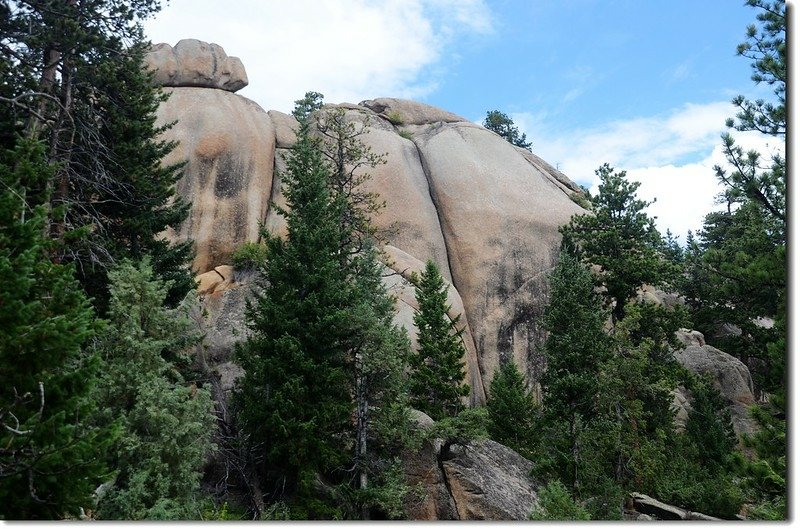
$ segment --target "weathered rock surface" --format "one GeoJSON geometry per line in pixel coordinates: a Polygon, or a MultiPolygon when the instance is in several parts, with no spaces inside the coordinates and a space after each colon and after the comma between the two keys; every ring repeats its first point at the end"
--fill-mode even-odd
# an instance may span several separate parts
{"type": "Polygon", "coordinates": [[[359,106],[369,109],[375,113],[381,115],[395,125],[425,125],[440,122],[468,122],[468,120],[457,115],[432,106],[404,99],[390,98],[380,98],[371,100],[360,101],[359,106]]]}
{"type": "Polygon", "coordinates": [[[183,175],[177,186],[177,193],[192,203],[191,215],[178,231],[168,230],[165,235],[172,240],[195,240],[196,256],[192,267],[201,274],[229,261],[234,249],[245,241],[257,241],[259,225],[265,218],[272,185],[275,145],[275,130],[267,114],[254,102],[230,92],[200,88],[168,88],[171,97],[158,108],[158,124],[177,123],[163,135],[168,140],[175,140],[180,143],[163,161],[168,165],[186,162],[183,175]]]}
{"type": "MultiPolygon", "coordinates": [[[[529,477],[534,464],[509,448],[490,440],[473,441],[464,446],[457,445],[443,446],[442,440],[434,439],[423,443],[420,449],[406,452],[403,458],[405,475],[409,486],[418,490],[418,494],[409,494],[404,506],[407,517],[412,520],[527,520],[530,512],[538,502],[537,484],[529,477]]],[[[413,422],[416,428],[427,429],[435,423],[422,412],[414,411],[413,422]]]]}
{"type": "Polygon", "coordinates": [[[538,501],[535,484],[530,476],[534,464],[509,448],[490,440],[470,442],[467,446],[452,446],[444,458],[442,465],[460,520],[527,520],[531,511],[538,501]]]}
{"type": "Polygon", "coordinates": [[[753,383],[749,370],[742,362],[731,355],[705,344],[701,333],[694,331],[688,333],[684,331],[679,331],[678,336],[681,341],[689,344],[684,348],[674,352],[675,358],[685,367],[694,373],[710,375],[715,386],[728,404],[731,413],[733,425],[735,432],[740,435],[744,433],[751,434],[755,431],[755,425],[749,415],[749,407],[756,403],[753,391],[753,383]]]}
{"type": "Polygon", "coordinates": [[[721,521],[721,519],[666,504],[648,496],[640,493],[635,492],[630,495],[636,511],[653,517],[659,520],[688,520],[711,521],[721,521]]]}
{"type": "MultiPolygon", "coordinates": [[[[365,189],[379,194],[388,205],[372,219],[387,235],[389,244],[420,262],[432,259],[451,283],[463,304],[462,323],[469,327],[467,344],[472,402],[482,402],[496,368],[511,360],[521,367],[535,387],[545,363],[537,350],[544,337],[539,323],[547,300],[547,273],[552,267],[560,239],[558,227],[583,210],[569,198],[578,188],[568,178],[535,155],[512,146],[497,135],[450,112],[416,102],[391,98],[381,98],[354,104],[332,105],[344,108],[352,119],[368,119],[370,125],[362,140],[377,153],[387,153],[387,164],[374,168],[365,189]]],[[[278,176],[285,167],[283,158],[296,140],[297,121],[289,114],[263,110],[253,102],[226,91],[212,89],[232,86],[219,68],[227,60],[221,47],[187,39],[174,46],[158,45],[151,52],[147,63],[156,70],[156,82],[169,87],[172,97],[159,108],[159,123],[179,122],[163,136],[180,144],[164,163],[187,162],[177,192],[193,204],[190,218],[176,231],[167,231],[167,239],[196,241],[195,271],[202,274],[229,262],[232,252],[244,242],[258,240],[260,223],[272,234],[286,235],[285,221],[268,203],[285,205],[278,176]]]]}
{"type": "Polygon", "coordinates": [[[513,146],[495,134],[471,123],[438,123],[416,131],[412,139],[419,149],[445,239],[453,282],[462,297],[475,340],[485,390],[499,364],[512,359],[537,381],[544,365],[536,350],[543,338],[540,321],[547,298],[547,273],[553,266],[560,238],[557,227],[568,222],[571,216],[584,211],[572,201],[544,175],[533,167],[513,146]]]}
{"type": "Polygon", "coordinates": [[[161,86],[180,87],[196,87],[215,88],[235,92],[247,86],[248,80],[244,66],[239,58],[228,56],[222,47],[214,43],[210,44],[196,39],[183,39],[173,47],[166,43],[155,44],[144,58],[145,67],[154,72],[154,82],[161,86]]]}

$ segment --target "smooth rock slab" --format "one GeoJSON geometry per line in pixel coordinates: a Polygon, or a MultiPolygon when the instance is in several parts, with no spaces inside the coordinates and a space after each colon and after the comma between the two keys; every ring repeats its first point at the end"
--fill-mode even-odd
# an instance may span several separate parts
{"type": "Polygon", "coordinates": [[[275,147],[275,130],[267,114],[255,103],[241,96],[224,91],[201,88],[167,88],[170,98],[159,106],[157,116],[159,125],[178,122],[163,134],[163,139],[178,141],[178,146],[162,161],[166,165],[185,163],[182,176],[177,185],[177,193],[192,204],[189,217],[177,231],[170,229],[164,233],[168,239],[181,242],[190,239],[195,242],[196,254],[192,267],[200,274],[220,265],[230,263],[233,252],[241,243],[258,241],[259,225],[264,219],[268,206],[272,184],[275,147]]]}

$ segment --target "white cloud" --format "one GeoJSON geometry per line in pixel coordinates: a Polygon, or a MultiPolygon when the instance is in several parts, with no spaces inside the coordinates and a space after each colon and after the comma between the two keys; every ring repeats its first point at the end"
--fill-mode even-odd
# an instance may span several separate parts
{"type": "MultiPolygon", "coordinates": [[[[626,170],[629,178],[642,183],[637,193],[641,199],[657,201],[648,209],[650,214],[657,217],[657,224],[662,233],[668,229],[682,238],[688,230],[700,229],[705,214],[715,208],[715,198],[721,190],[716,180],[713,165],[726,165],[719,135],[726,131],[724,120],[735,112],[729,101],[704,104],[688,104],[667,114],[613,122],[587,130],[556,130],[547,126],[543,115],[515,114],[511,117],[533,144],[534,151],[574,180],[589,185],[592,192],[597,192],[598,178],[593,172],[606,161],[619,170],[626,170]]],[[[767,153],[783,149],[780,143],[756,133],[734,133],[737,142],[745,148],[767,153]]]]}
{"type": "Polygon", "coordinates": [[[241,94],[254,100],[266,109],[291,110],[294,101],[310,90],[323,92],[329,102],[358,102],[363,99],[385,96],[422,98],[436,88],[436,79],[430,75],[434,66],[444,58],[448,45],[458,32],[487,33],[492,31],[492,18],[483,0],[298,0],[275,2],[259,0],[239,0],[232,2],[205,0],[173,0],[161,13],[145,25],[147,36],[155,42],[167,42],[173,45],[182,38],[195,38],[221,45],[228,54],[241,58],[247,71],[250,83],[241,94]]]}

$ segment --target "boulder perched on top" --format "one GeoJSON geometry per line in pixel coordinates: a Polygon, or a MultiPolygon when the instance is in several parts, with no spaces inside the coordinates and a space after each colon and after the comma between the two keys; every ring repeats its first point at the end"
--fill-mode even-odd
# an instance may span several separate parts
{"type": "Polygon", "coordinates": [[[155,44],[144,58],[146,68],[154,72],[154,82],[160,86],[179,87],[194,87],[215,88],[235,92],[248,85],[248,80],[243,64],[239,58],[228,56],[222,47],[214,43],[210,44],[196,39],[183,39],[173,47],[166,43],[155,44]]]}

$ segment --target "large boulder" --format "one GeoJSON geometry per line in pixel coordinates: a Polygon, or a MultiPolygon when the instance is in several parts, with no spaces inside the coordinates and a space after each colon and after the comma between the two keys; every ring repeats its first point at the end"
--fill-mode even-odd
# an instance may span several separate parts
{"type": "Polygon", "coordinates": [[[215,88],[235,92],[248,85],[248,79],[240,58],[228,56],[222,47],[214,43],[210,44],[196,39],[183,39],[173,47],[166,43],[160,43],[153,46],[144,58],[145,67],[153,73],[155,83],[160,86],[181,87],[194,87],[215,88]]]}
{"type": "Polygon", "coordinates": [[[469,121],[457,115],[429,105],[409,100],[393,98],[377,98],[379,99],[361,101],[358,106],[368,109],[390,121],[395,125],[425,125],[440,122],[464,122],[469,121]]]}
{"type": "MultiPolygon", "coordinates": [[[[490,440],[478,440],[469,442],[465,445],[446,444],[440,439],[428,439],[418,448],[406,451],[403,456],[403,465],[406,481],[413,491],[405,497],[404,509],[407,518],[413,520],[526,520],[538,501],[537,484],[530,476],[534,464],[509,448],[490,440]]],[[[412,410],[412,428],[419,430],[431,428],[435,423],[422,412],[412,410]]]]}
{"type": "Polygon", "coordinates": [[[700,332],[683,330],[677,333],[677,337],[686,347],[675,351],[674,355],[678,362],[691,372],[703,375],[709,375],[715,387],[720,391],[721,395],[728,405],[731,415],[734,430],[738,435],[755,433],[756,426],[749,413],[749,408],[756,403],[754,395],[752,378],[748,368],[741,361],[729,354],[706,344],[700,332]]]}
{"type": "Polygon", "coordinates": [[[192,204],[189,217],[178,230],[168,230],[164,235],[169,239],[178,241],[195,240],[196,256],[192,267],[198,272],[206,272],[219,265],[229,263],[232,253],[241,243],[258,240],[260,223],[264,220],[268,205],[272,183],[275,148],[275,130],[267,114],[255,103],[243,97],[226,91],[184,87],[164,89],[170,94],[169,99],[160,105],[157,115],[159,125],[177,123],[163,134],[163,139],[178,142],[177,147],[163,160],[166,165],[184,163],[183,176],[177,186],[177,193],[192,204]]]}
{"type": "Polygon", "coordinates": [[[538,503],[537,486],[530,475],[534,464],[511,449],[492,440],[473,441],[465,446],[451,446],[443,458],[442,466],[460,520],[527,520],[531,511],[538,503]]]}

